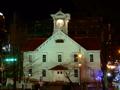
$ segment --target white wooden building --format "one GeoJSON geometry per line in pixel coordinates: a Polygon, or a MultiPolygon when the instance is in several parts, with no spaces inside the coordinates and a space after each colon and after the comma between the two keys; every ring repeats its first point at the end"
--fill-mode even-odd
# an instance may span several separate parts
{"type": "MultiPolygon", "coordinates": [[[[31,79],[39,80],[42,76],[43,81],[50,82],[54,82],[58,81],[69,82],[69,79],[66,77],[68,76],[72,82],[79,83],[82,81],[85,81],[90,82],[95,81],[97,77],[96,72],[99,72],[101,69],[100,54],[100,50],[98,49],[93,48],[91,49],[90,50],[84,47],[79,43],[80,41],[79,37],[77,40],[77,41],[73,38],[69,37],[68,34],[69,30],[68,29],[68,25],[70,18],[70,14],[66,14],[61,11],[58,11],[56,14],[52,14],[54,28],[53,26],[53,34],[48,38],[41,44],[33,50],[24,52],[23,55],[23,60],[24,58],[23,64],[23,68],[24,74],[26,78],[28,77],[31,79]]],[[[85,42],[86,44],[90,45],[90,44],[95,46],[96,43],[93,38],[93,40],[91,43],[85,42]]],[[[30,42],[30,43],[35,44],[35,43],[30,42]]]]}

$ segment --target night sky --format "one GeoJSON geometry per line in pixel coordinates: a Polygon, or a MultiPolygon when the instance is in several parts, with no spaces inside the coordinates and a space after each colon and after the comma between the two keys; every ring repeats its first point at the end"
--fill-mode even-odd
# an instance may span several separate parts
{"type": "Polygon", "coordinates": [[[1,4],[0,2],[0,11],[3,12],[6,17],[11,17],[13,12],[17,12],[20,16],[27,20],[31,20],[38,17],[42,19],[46,18],[50,18],[50,14],[55,13],[56,13],[61,7],[63,12],[67,12],[71,14],[71,16],[75,17],[76,16],[82,17],[83,16],[98,16],[103,17],[106,22],[110,22],[115,28],[119,28],[120,22],[120,7],[119,2],[111,0],[103,0],[105,1],[99,0],[38,0],[40,1],[34,0],[27,0],[21,1],[23,0],[17,0],[13,1],[9,0],[10,1],[3,0],[1,4]]]}

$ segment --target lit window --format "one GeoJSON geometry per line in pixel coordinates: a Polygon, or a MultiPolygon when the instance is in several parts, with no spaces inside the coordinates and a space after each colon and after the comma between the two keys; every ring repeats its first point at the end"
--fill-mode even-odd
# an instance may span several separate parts
{"type": "Polygon", "coordinates": [[[43,62],[46,62],[46,56],[45,53],[42,57],[43,62]]]}
{"type": "Polygon", "coordinates": [[[62,62],[62,55],[60,53],[58,56],[58,62],[62,62]]]}
{"type": "Polygon", "coordinates": [[[46,75],[46,70],[44,68],[42,71],[42,76],[45,77],[46,75]]]}
{"type": "Polygon", "coordinates": [[[90,62],[91,62],[95,61],[93,59],[93,54],[90,54],[90,62]]]}
{"type": "Polygon", "coordinates": [[[78,69],[74,69],[74,77],[78,77],[78,69]]]}

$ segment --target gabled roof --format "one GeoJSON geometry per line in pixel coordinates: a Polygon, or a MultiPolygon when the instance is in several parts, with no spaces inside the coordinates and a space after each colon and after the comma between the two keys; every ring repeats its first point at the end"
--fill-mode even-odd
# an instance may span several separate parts
{"type": "Polygon", "coordinates": [[[72,37],[73,41],[74,40],[86,49],[89,50],[100,50],[100,42],[98,38],[96,37],[72,37]]]}
{"type": "MultiPolygon", "coordinates": [[[[95,37],[71,37],[73,40],[85,48],[85,49],[90,50],[100,50],[100,44],[99,40],[95,37]]],[[[30,38],[26,40],[25,41],[21,48],[21,51],[33,51],[34,50],[44,42],[47,38],[35,37],[34,38],[30,38]]]]}
{"type": "Polygon", "coordinates": [[[23,45],[21,47],[21,51],[33,51],[35,49],[44,42],[47,38],[35,37],[34,38],[30,38],[24,41],[23,45]]]}
{"type": "Polygon", "coordinates": [[[49,70],[68,70],[68,68],[62,65],[57,65],[53,67],[49,70]]]}

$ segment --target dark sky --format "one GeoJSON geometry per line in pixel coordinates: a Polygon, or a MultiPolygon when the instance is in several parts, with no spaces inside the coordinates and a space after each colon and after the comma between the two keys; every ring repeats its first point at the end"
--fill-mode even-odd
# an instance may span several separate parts
{"type": "Polygon", "coordinates": [[[12,15],[12,12],[16,12],[21,16],[24,18],[29,20],[34,18],[36,17],[45,18],[49,18],[49,17],[51,13],[56,13],[61,7],[63,11],[63,12],[67,12],[71,14],[73,16],[99,16],[103,17],[106,21],[111,23],[116,27],[120,25],[120,6],[119,2],[111,0],[93,0],[38,0],[40,1],[34,0],[14,0],[16,1],[7,0],[9,1],[3,0],[1,4],[0,2],[0,11],[4,13],[6,17],[12,15]]]}

